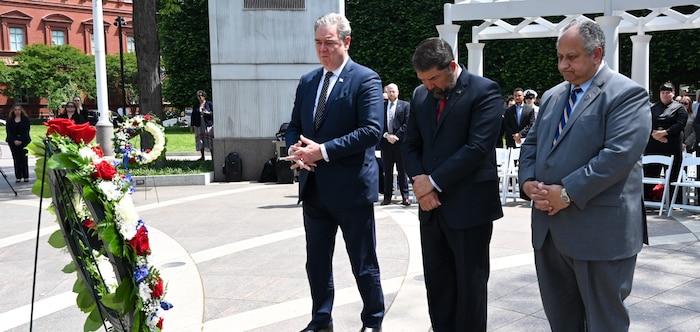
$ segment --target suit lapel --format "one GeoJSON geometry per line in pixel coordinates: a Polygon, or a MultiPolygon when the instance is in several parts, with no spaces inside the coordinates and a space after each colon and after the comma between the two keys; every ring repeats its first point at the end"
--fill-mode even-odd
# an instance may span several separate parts
{"type": "MultiPolygon", "coordinates": [[[[602,90],[602,87],[607,77],[606,67],[604,67],[594,79],[585,93],[579,97],[580,100],[573,111],[559,139],[560,140],[564,139],[569,131],[570,128],[574,126],[578,119],[584,114],[591,111],[589,107],[594,100],[598,97],[602,90]]],[[[568,94],[567,99],[568,101],[568,94]]]]}
{"type": "Polygon", "coordinates": [[[541,146],[545,148],[548,154],[553,148],[552,143],[554,138],[567,102],[568,102],[568,92],[570,89],[571,85],[567,83],[562,85],[559,90],[553,93],[551,98],[551,103],[553,106],[542,109],[540,114],[543,118],[539,125],[543,128],[538,133],[538,143],[542,142],[541,146]]]}
{"type": "MultiPolygon", "coordinates": [[[[318,130],[322,127],[325,120],[333,111],[333,105],[335,101],[342,97],[344,92],[347,93],[347,92],[343,87],[348,83],[351,72],[352,71],[353,61],[349,59],[336,81],[326,100],[325,108],[320,121],[318,130]]],[[[323,71],[321,68],[321,74],[319,75],[318,84],[321,82],[321,78],[323,71]]],[[[318,89],[318,85],[314,86],[318,89]]]]}
{"type": "MultiPolygon", "coordinates": [[[[464,93],[468,84],[468,73],[466,68],[462,67],[462,71],[457,81],[455,86],[452,90],[448,98],[445,106],[439,120],[437,121],[435,135],[440,129],[445,120],[448,116],[451,110],[458,102],[464,93]]],[[[436,103],[435,112],[435,118],[437,118],[437,105],[436,103]]],[[[436,101],[439,103],[439,100],[436,101]]]]}

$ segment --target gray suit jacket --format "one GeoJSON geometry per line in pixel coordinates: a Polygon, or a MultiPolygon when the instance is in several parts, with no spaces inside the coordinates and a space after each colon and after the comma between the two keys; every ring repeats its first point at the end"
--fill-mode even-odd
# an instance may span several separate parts
{"type": "Polygon", "coordinates": [[[532,213],[532,239],[534,249],[540,249],[548,233],[559,250],[565,255],[582,260],[613,260],[631,257],[641,250],[646,223],[642,197],[642,170],[641,159],[651,128],[651,115],[647,91],[634,82],[603,65],[573,112],[556,145],[552,144],[572,84],[564,82],[543,93],[539,116],[521,148],[519,172],[520,185],[530,178],[549,184],[560,184],[565,187],[573,202],[569,207],[552,216],[533,208],[532,213]]]}

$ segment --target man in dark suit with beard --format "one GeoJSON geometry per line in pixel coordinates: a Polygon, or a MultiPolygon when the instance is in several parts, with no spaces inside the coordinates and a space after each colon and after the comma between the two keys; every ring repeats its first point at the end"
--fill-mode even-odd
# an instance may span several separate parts
{"type": "Polygon", "coordinates": [[[513,93],[515,104],[506,109],[504,116],[504,128],[507,147],[512,148],[518,147],[522,143],[522,139],[526,137],[534,121],[534,109],[529,105],[524,102],[524,93],[522,88],[516,88],[513,93]]]}

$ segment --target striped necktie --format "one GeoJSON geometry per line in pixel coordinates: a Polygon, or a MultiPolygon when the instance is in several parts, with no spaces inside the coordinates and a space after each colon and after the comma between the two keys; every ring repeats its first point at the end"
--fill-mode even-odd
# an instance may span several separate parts
{"type": "Polygon", "coordinates": [[[564,111],[561,118],[555,137],[553,141],[553,145],[555,145],[565,126],[569,119],[570,114],[571,115],[573,107],[576,102],[578,93],[582,92],[582,89],[578,85],[570,92],[570,96],[567,103],[564,111]]]}
{"type": "Polygon", "coordinates": [[[322,118],[323,113],[325,109],[326,99],[327,92],[329,87],[330,79],[333,75],[334,72],[328,71],[325,76],[321,92],[320,92],[317,104],[317,108],[314,120],[315,128],[318,129],[322,118]]]}

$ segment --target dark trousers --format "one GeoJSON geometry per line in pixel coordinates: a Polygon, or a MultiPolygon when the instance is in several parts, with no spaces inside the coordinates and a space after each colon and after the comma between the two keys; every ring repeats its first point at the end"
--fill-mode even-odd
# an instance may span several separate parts
{"type": "Polygon", "coordinates": [[[401,193],[402,199],[408,199],[408,181],[400,149],[399,143],[391,144],[386,142],[384,147],[381,149],[384,174],[384,200],[391,200],[393,193],[393,169],[395,163],[397,170],[397,181],[401,193]]]}
{"type": "Polygon", "coordinates": [[[14,166],[14,170],[16,179],[29,179],[29,171],[27,150],[23,147],[14,145],[14,142],[7,143],[10,148],[13,159],[14,166]]]}
{"type": "Polygon", "coordinates": [[[538,280],[543,306],[553,332],[568,331],[574,332],[593,331],[628,331],[630,323],[629,313],[623,302],[631,292],[633,278],[636,261],[636,255],[625,259],[605,261],[590,261],[578,260],[561,254],[557,249],[549,234],[541,249],[535,251],[535,260],[538,280]]]}
{"type": "Polygon", "coordinates": [[[303,202],[304,225],[306,234],[307,274],[311,290],[312,302],[312,319],[307,328],[318,329],[333,323],[331,314],[334,297],[332,262],[337,230],[341,229],[357,286],[364,305],[360,316],[364,327],[381,327],[385,309],[378,262],[376,254],[376,236],[373,204],[359,207],[341,209],[329,208],[322,204],[319,198],[314,175],[310,174],[306,184],[303,202]]]}
{"type": "Polygon", "coordinates": [[[430,317],[433,331],[440,332],[468,331],[473,332],[486,331],[487,313],[487,283],[490,271],[489,256],[489,248],[493,227],[492,222],[466,229],[449,229],[438,207],[428,222],[421,222],[420,227],[424,270],[430,317]]]}

